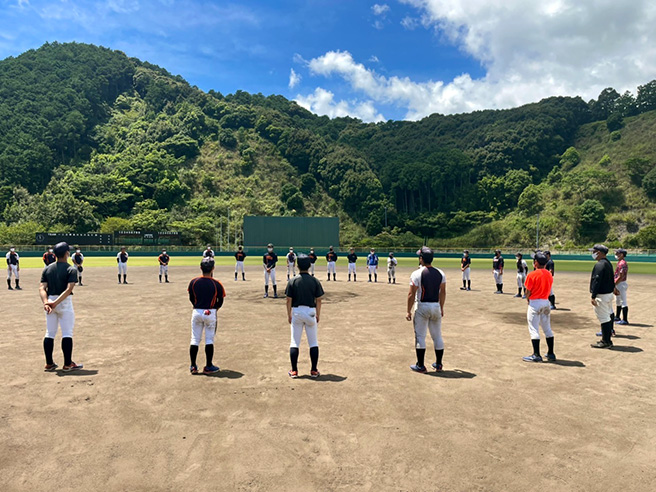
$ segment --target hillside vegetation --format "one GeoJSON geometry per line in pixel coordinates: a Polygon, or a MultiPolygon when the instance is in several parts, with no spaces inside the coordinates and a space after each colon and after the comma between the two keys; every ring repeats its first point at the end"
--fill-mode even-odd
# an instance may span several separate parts
{"type": "Polygon", "coordinates": [[[89,45],[52,43],[0,63],[0,243],[32,243],[36,231],[80,232],[131,229],[180,231],[186,244],[214,242],[222,220],[230,214],[231,241],[238,241],[243,215],[339,215],[342,225],[341,244],[411,246],[426,238],[433,244],[459,246],[534,245],[535,215],[540,212],[544,242],[551,247],[571,247],[600,240],[640,247],[656,247],[656,214],[651,210],[656,196],[656,147],[650,135],[656,130],[656,81],[637,88],[637,97],[607,89],[594,101],[559,96],[515,109],[446,116],[434,114],[420,121],[365,124],[353,118],[318,117],[281,96],[203,92],[165,70],[114,51],[89,45]]]}

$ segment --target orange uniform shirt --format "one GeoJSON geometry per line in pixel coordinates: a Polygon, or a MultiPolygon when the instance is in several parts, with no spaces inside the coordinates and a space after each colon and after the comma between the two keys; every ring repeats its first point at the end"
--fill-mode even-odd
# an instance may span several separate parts
{"type": "Polygon", "coordinates": [[[529,300],[541,299],[548,299],[553,285],[553,277],[549,271],[545,269],[538,269],[529,273],[525,281],[525,288],[530,291],[529,300]]]}

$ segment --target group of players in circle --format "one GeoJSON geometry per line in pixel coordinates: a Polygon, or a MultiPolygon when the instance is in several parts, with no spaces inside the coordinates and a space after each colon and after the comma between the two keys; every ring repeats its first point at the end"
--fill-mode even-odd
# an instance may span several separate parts
{"type": "MultiPolygon", "coordinates": [[[[78,247],[72,255],[68,243],[60,243],[43,254],[44,269],[42,273],[39,291],[46,315],[46,333],[43,344],[46,361],[45,371],[54,371],[59,367],[53,360],[54,339],[59,327],[62,331],[63,371],[74,371],[84,367],[72,361],[74,314],[71,296],[76,285],[82,285],[83,255],[78,247]],[[67,263],[70,256],[74,265],[67,263]]],[[[287,257],[287,285],[285,291],[288,321],[291,327],[290,357],[291,367],[289,377],[298,378],[299,345],[304,330],[310,347],[311,377],[318,377],[318,325],[324,291],[318,279],[314,277],[314,268],[317,258],[313,248],[308,255],[295,253],[291,247],[287,257]]],[[[446,276],[441,269],[433,267],[434,252],[424,245],[418,252],[419,268],[412,273],[408,295],[406,319],[414,323],[416,363],[410,367],[414,372],[425,373],[426,334],[431,333],[436,359],[431,367],[441,372],[444,349],[441,326],[446,298],[446,276]]],[[[521,252],[516,255],[518,293],[513,297],[527,299],[527,321],[534,353],[522,359],[527,362],[542,362],[539,329],[543,331],[547,345],[546,362],[556,361],[550,315],[556,307],[553,286],[555,267],[549,251],[536,251],[532,256],[534,270],[530,272],[521,252]]],[[[628,274],[627,251],[621,248],[614,251],[617,264],[615,271],[607,258],[608,248],[599,244],[590,249],[595,262],[590,283],[591,303],[601,325],[600,340],[591,346],[595,348],[613,348],[611,337],[615,335],[614,324],[628,325],[627,278],[628,274]],[[613,313],[613,297],[617,303],[613,313]]],[[[208,245],[200,265],[201,275],[191,280],[188,287],[189,299],[192,304],[190,355],[190,374],[200,374],[196,358],[204,334],[206,361],[201,373],[212,374],[221,370],[213,364],[214,342],[217,326],[217,312],[222,306],[226,294],[223,285],[213,277],[215,265],[214,253],[208,245]]],[[[263,257],[265,277],[265,297],[268,297],[268,282],[272,280],[274,297],[278,297],[274,271],[278,258],[270,243],[263,257]]],[[[20,257],[13,246],[6,255],[8,270],[8,287],[11,291],[11,275],[15,277],[16,289],[21,290],[19,283],[20,257]]],[[[503,293],[503,276],[505,263],[500,250],[495,250],[492,267],[498,295],[503,293]]],[[[471,291],[471,257],[465,249],[461,262],[463,291],[471,291]]],[[[119,284],[126,283],[128,254],[124,246],[117,255],[119,284]]],[[[164,248],[158,258],[160,269],[159,282],[168,282],[168,268],[170,257],[164,248]]],[[[378,256],[372,248],[367,258],[369,281],[377,281],[378,256]]],[[[327,281],[336,280],[335,264],[338,257],[332,246],[327,254],[327,281]]],[[[236,253],[235,282],[240,272],[245,281],[244,261],[246,254],[241,246],[236,253]]],[[[388,282],[395,283],[396,259],[391,252],[388,259],[388,282]]],[[[356,281],[355,263],[357,256],[352,248],[349,255],[349,280],[356,281]]]]}

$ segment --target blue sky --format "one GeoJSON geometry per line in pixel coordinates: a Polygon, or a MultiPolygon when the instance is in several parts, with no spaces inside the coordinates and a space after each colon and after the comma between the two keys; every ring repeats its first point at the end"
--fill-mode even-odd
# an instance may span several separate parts
{"type": "Polygon", "coordinates": [[[656,15],[649,2],[637,0],[630,12],[610,0],[597,0],[591,8],[569,0],[398,0],[380,1],[345,0],[226,1],[175,0],[0,0],[0,58],[14,56],[49,41],[78,41],[106,46],[161,66],[205,90],[214,89],[225,94],[239,90],[284,95],[318,113],[333,116],[348,114],[370,121],[389,119],[417,119],[434,112],[448,113],[514,106],[552,95],[580,95],[591,99],[607,86],[635,91],[637,85],[656,78],[656,56],[652,28],[656,15]]]}

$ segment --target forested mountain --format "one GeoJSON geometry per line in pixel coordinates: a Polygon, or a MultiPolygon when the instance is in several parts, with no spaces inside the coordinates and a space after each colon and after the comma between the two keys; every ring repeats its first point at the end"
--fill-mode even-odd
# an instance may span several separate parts
{"type": "Polygon", "coordinates": [[[571,246],[599,240],[656,248],[656,214],[651,211],[656,194],[656,148],[651,137],[656,127],[656,80],[638,88],[637,97],[607,89],[595,100],[555,97],[515,109],[446,116],[434,114],[418,122],[363,123],[355,119],[318,117],[281,96],[205,93],[163,69],[110,50],[89,45],[53,43],[0,62],[0,242],[31,243],[37,230],[79,232],[133,229],[181,231],[187,244],[214,241],[221,217],[231,216],[231,231],[239,231],[244,214],[299,215],[340,215],[343,244],[413,245],[424,238],[441,245],[493,246],[534,244],[535,215],[540,211],[544,239],[551,246],[571,246]]]}

